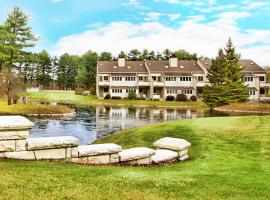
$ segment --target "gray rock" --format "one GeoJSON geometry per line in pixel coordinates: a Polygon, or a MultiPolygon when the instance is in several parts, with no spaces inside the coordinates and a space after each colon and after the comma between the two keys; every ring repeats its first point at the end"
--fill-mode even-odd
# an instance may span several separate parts
{"type": "Polygon", "coordinates": [[[40,150],[35,150],[34,152],[37,160],[59,160],[66,159],[66,149],[64,148],[60,148],[62,149],[56,149],[40,150]]]}
{"type": "Polygon", "coordinates": [[[0,131],[13,130],[25,130],[30,129],[35,126],[34,125],[33,123],[24,117],[20,116],[0,116],[0,131]]]}
{"type": "Polygon", "coordinates": [[[36,150],[51,149],[62,148],[73,147],[77,147],[79,144],[79,139],[76,138],[71,136],[65,136],[61,137],[53,137],[35,138],[31,138],[26,140],[27,144],[27,150],[36,150]]]}
{"type": "Polygon", "coordinates": [[[8,140],[4,141],[0,141],[0,152],[11,152],[15,151],[15,140],[8,140]]]}
{"type": "Polygon", "coordinates": [[[16,149],[14,150],[19,151],[26,151],[26,140],[16,140],[16,149]]]}
{"type": "Polygon", "coordinates": [[[153,162],[158,164],[160,163],[164,163],[169,162],[175,160],[177,160],[178,156],[178,153],[174,151],[168,150],[163,149],[165,150],[160,149],[162,150],[156,150],[155,155],[154,154],[151,158],[153,162]]]}
{"type": "Polygon", "coordinates": [[[184,155],[184,156],[179,158],[180,161],[184,161],[189,159],[189,155],[184,155]]]}
{"type": "Polygon", "coordinates": [[[123,151],[119,153],[121,163],[122,162],[141,159],[143,158],[147,158],[150,157],[155,154],[155,151],[149,148],[143,147],[136,147],[138,148],[134,148],[123,150],[123,151]]]}
{"type": "Polygon", "coordinates": [[[5,158],[13,159],[22,160],[35,160],[35,156],[33,151],[21,151],[19,152],[9,152],[5,153],[5,158]]]}
{"type": "Polygon", "coordinates": [[[84,145],[77,147],[79,148],[78,153],[79,151],[79,157],[84,157],[96,155],[114,154],[119,152],[122,151],[122,147],[118,145],[110,143],[108,144],[100,144],[88,145],[84,145]]]}
{"type": "Polygon", "coordinates": [[[176,151],[180,151],[189,148],[191,145],[192,144],[183,139],[167,137],[160,139],[153,143],[154,146],[161,149],[167,149],[176,151]]]}

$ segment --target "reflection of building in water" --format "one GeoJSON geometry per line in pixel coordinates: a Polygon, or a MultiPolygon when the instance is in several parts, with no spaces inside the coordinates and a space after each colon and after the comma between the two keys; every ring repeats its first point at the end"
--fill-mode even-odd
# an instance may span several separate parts
{"type": "Polygon", "coordinates": [[[159,122],[172,120],[183,119],[190,119],[194,118],[203,117],[203,111],[199,111],[170,109],[163,109],[141,108],[137,108],[115,107],[96,107],[96,121],[97,137],[99,138],[110,133],[117,131],[135,127],[146,124],[159,122]]]}

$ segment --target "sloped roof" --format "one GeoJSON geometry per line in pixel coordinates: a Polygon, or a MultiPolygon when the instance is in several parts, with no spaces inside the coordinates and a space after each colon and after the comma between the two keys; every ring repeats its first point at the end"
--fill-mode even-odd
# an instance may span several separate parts
{"type": "MultiPolygon", "coordinates": [[[[265,70],[252,60],[250,59],[244,59],[239,61],[242,67],[244,67],[243,72],[258,72],[265,73],[265,70]]],[[[206,60],[200,60],[200,62],[203,66],[205,68],[208,70],[210,67],[212,63],[212,60],[208,59],[206,60]]]]}
{"type": "Polygon", "coordinates": [[[118,65],[118,61],[99,61],[97,62],[98,72],[103,73],[147,73],[147,69],[146,69],[144,61],[126,61],[126,66],[124,67],[119,67],[118,65]]]}

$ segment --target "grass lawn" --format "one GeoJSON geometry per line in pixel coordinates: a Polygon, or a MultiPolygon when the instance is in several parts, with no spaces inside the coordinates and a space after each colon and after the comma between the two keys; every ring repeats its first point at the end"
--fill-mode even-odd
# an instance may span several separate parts
{"type": "Polygon", "coordinates": [[[207,107],[204,103],[200,102],[175,102],[161,101],[139,100],[100,100],[96,98],[96,97],[92,95],[88,96],[75,95],[75,91],[49,90],[44,90],[37,93],[27,93],[25,92],[21,95],[28,96],[31,100],[36,101],[54,101],[66,103],[77,104],[102,104],[123,105],[127,105],[132,106],[136,105],[155,106],[183,106],[183,107],[187,106],[194,107],[207,108],[207,107]]]}
{"type": "Polygon", "coordinates": [[[27,104],[16,104],[8,105],[6,100],[0,99],[0,114],[8,114],[21,115],[40,114],[61,114],[74,112],[73,110],[66,106],[55,106],[45,105],[27,104]]]}
{"type": "Polygon", "coordinates": [[[0,199],[140,199],[244,199],[270,199],[270,116],[249,117],[237,117],[205,118],[172,122],[150,125],[134,129],[127,130],[103,139],[97,142],[114,142],[125,147],[146,146],[151,147],[154,141],[165,136],[184,138],[192,143],[190,154],[191,159],[183,163],[178,163],[160,167],[105,167],[83,166],[72,164],[45,162],[30,162],[22,161],[0,160],[0,199]]]}
{"type": "Polygon", "coordinates": [[[270,114],[270,104],[260,103],[235,103],[233,104],[227,105],[219,107],[219,108],[228,110],[232,110],[247,111],[254,111],[265,112],[269,112],[270,114]]]}

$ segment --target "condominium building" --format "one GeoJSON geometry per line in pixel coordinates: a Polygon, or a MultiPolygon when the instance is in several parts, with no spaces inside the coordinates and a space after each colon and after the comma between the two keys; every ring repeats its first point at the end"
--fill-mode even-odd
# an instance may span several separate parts
{"type": "MultiPolygon", "coordinates": [[[[108,94],[112,97],[127,98],[130,92],[134,92],[139,97],[149,100],[165,100],[167,96],[172,96],[176,97],[177,94],[186,94],[189,99],[193,95],[199,97],[202,95],[204,87],[209,84],[207,77],[208,70],[211,65],[211,60],[190,60],[192,61],[180,60],[174,57],[173,57],[168,60],[157,60],[135,61],[127,61],[123,58],[119,58],[118,61],[99,61],[97,64],[97,97],[103,99],[108,94]]],[[[249,89],[250,100],[254,101],[258,101],[267,95],[269,90],[270,84],[266,82],[266,71],[252,60],[241,60],[240,63],[243,68],[244,81],[249,89]]]]}

